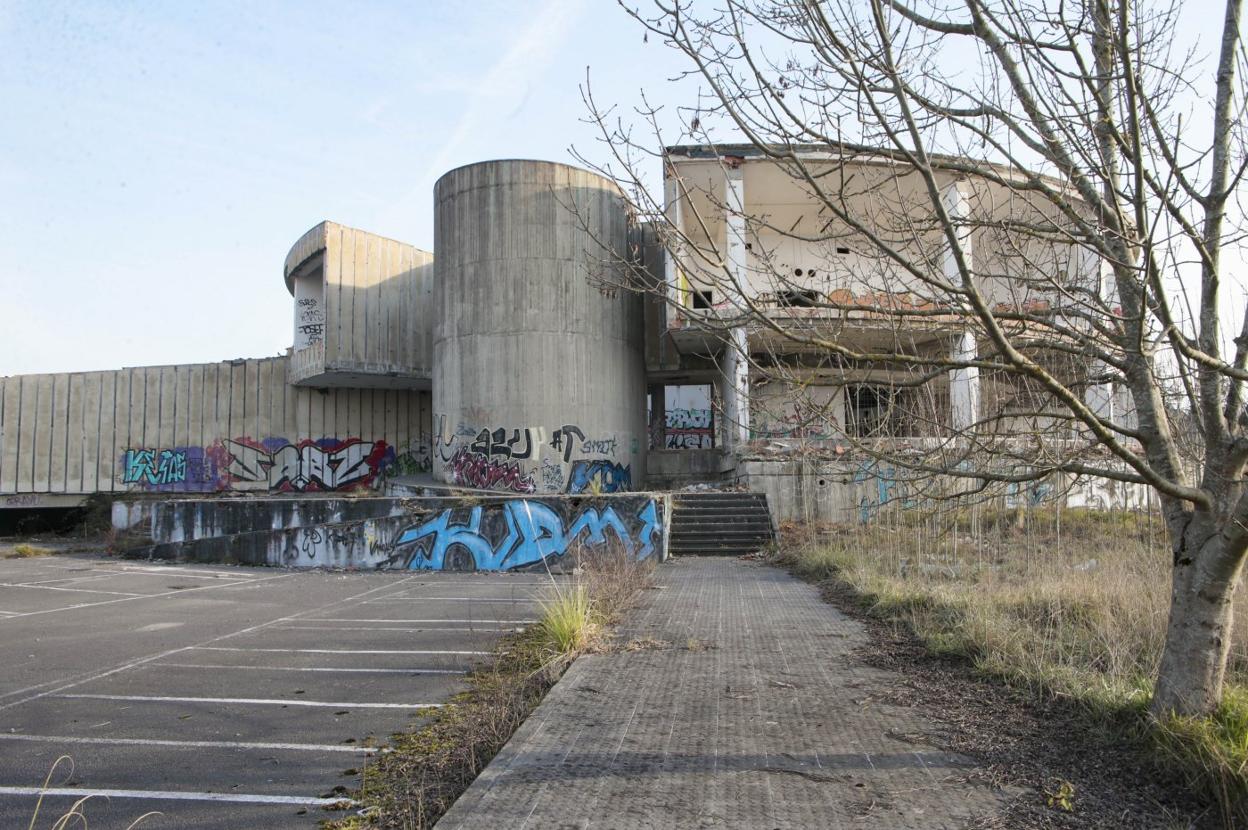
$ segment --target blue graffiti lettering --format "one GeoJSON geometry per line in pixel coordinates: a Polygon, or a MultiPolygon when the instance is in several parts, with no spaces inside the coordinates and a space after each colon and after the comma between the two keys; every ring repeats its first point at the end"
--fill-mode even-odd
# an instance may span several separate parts
{"type": "Polygon", "coordinates": [[[577,543],[591,548],[606,544],[612,534],[629,554],[643,560],[653,554],[660,526],[658,510],[654,499],[648,500],[635,517],[640,526],[635,536],[613,507],[584,507],[567,526],[559,513],[542,502],[518,498],[501,505],[505,533],[499,542],[492,542],[483,531],[484,506],[471,507],[466,523],[453,523],[453,509],[443,510],[420,524],[405,528],[395,540],[394,549],[409,551],[408,568],[438,570],[466,566],[480,570],[510,570],[534,565],[565,554],[577,543]],[[462,561],[465,555],[471,558],[469,562],[462,561]]]}

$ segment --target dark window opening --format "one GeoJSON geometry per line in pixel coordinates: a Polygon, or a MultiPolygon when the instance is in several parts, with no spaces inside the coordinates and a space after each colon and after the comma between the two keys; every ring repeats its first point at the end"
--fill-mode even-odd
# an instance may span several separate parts
{"type": "Polygon", "coordinates": [[[882,386],[861,385],[846,387],[846,420],[848,432],[855,437],[897,437],[911,434],[909,420],[903,406],[903,390],[882,386]]]}
{"type": "Polygon", "coordinates": [[[818,301],[818,292],[811,290],[785,290],[777,293],[777,304],[784,307],[812,307],[816,305],[818,301]]]}
{"type": "Polygon", "coordinates": [[[851,250],[847,247],[836,247],[836,254],[849,254],[851,250]]]}
{"type": "Polygon", "coordinates": [[[702,290],[694,289],[692,292],[692,307],[695,309],[709,309],[713,307],[712,300],[712,292],[709,290],[702,290]]]}

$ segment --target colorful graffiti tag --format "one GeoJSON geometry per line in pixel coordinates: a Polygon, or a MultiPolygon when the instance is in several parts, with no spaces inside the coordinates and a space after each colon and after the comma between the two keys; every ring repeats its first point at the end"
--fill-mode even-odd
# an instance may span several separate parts
{"type": "Polygon", "coordinates": [[[267,482],[268,489],[279,492],[300,491],[328,491],[368,485],[382,468],[394,459],[394,451],[383,441],[368,443],[356,438],[341,441],[336,439],[306,440],[293,444],[281,438],[270,438],[260,442],[241,438],[224,442],[231,456],[228,472],[236,481],[267,482]]]}
{"type": "Polygon", "coordinates": [[[493,461],[487,456],[462,447],[453,455],[448,464],[453,482],[461,486],[482,489],[507,490],[520,493],[535,493],[537,488],[532,474],[524,474],[516,462],[493,461]]]}
{"type": "Polygon", "coordinates": [[[207,447],[127,448],[120,458],[120,482],[142,489],[181,492],[209,492],[222,489],[229,484],[225,471],[229,459],[229,453],[218,443],[207,447]]]}
{"type": "Polygon", "coordinates": [[[122,479],[124,483],[146,483],[156,485],[171,484],[185,482],[187,473],[186,452],[169,449],[126,449],[123,459],[123,475],[122,479]]]}
{"type": "Polygon", "coordinates": [[[563,556],[577,544],[591,548],[605,545],[613,537],[629,555],[644,559],[652,555],[663,531],[655,500],[648,498],[628,521],[612,506],[589,506],[562,510],[537,500],[515,499],[498,505],[476,506],[467,510],[467,521],[456,521],[456,512],[462,519],[463,510],[445,509],[417,524],[403,529],[395,540],[392,554],[384,566],[428,570],[511,570],[532,567],[563,556]]]}
{"type": "Polygon", "coordinates": [[[585,493],[613,493],[631,490],[631,467],[604,460],[582,460],[574,462],[567,486],[567,492],[576,494],[585,493]]]}
{"type": "Polygon", "coordinates": [[[713,422],[711,409],[674,408],[666,411],[665,416],[664,445],[666,449],[709,449],[713,447],[713,422]]]}

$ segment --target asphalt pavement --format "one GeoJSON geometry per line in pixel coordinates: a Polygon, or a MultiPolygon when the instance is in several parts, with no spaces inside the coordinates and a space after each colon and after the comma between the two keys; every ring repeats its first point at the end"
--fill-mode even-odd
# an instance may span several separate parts
{"type": "Polygon", "coordinates": [[[465,673],[488,654],[502,634],[531,622],[548,580],[541,576],[330,572],[142,563],[80,554],[0,561],[0,783],[0,827],[27,827],[50,769],[65,755],[46,790],[36,827],[48,827],[80,797],[94,795],[84,807],[92,830],[124,828],[149,810],[163,814],[143,821],[140,828],[314,827],[359,779],[359,771],[389,734],[419,721],[465,686],[465,673]]]}

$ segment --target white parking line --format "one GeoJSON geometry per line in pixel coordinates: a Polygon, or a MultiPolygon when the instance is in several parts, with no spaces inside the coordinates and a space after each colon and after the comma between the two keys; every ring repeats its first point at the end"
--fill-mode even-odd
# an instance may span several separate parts
{"type": "Polygon", "coordinates": [[[513,628],[486,627],[482,625],[475,627],[448,627],[444,626],[415,628],[411,627],[355,626],[330,626],[324,625],[310,626],[285,625],[273,630],[281,631],[300,630],[332,631],[404,632],[410,633],[457,632],[502,633],[511,632],[513,628]]]}
{"type": "Polygon", "coordinates": [[[500,625],[524,625],[536,623],[536,619],[503,620],[483,618],[473,619],[382,619],[370,618],[366,619],[324,618],[300,618],[299,622],[328,622],[359,623],[474,623],[482,624],[489,623],[500,625]]]}
{"type": "Polygon", "coordinates": [[[283,653],[340,654],[397,654],[420,655],[489,655],[490,651],[462,650],[373,650],[351,649],[295,649],[194,646],[189,648],[196,650],[242,652],[283,653]]]}
{"type": "Polygon", "coordinates": [[[219,670],[223,669],[236,670],[345,673],[370,673],[415,675],[426,674],[449,675],[468,675],[468,670],[432,668],[378,668],[364,667],[360,668],[342,667],[298,667],[239,665],[225,665],[178,663],[154,663],[153,666],[219,670]]]}
{"type": "Polygon", "coordinates": [[[49,788],[0,786],[0,795],[62,797],[82,798],[91,797],[220,802],[272,804],[321,807],[330,805],[353,804],[351,799],[262,795],[256,794],[145,790],[99,789],[85,788],[49,788]]]}
{"type": "Polygon", "coordinates": [[[281,750],[327,752],[341,752],[363,754],[390,751],[384,748],[361,746],[339,745],[227,741],[180,741],[174,740],[31,735],[24,734],[0,733],[0,740],[70,744],[138,746],[184,748],[207,748],[281,750]]]}
{"type": "Polygon", "coordinates": [[[99,606],[132,601],[139,599],[146,599],[185,595],[193,592],[285,578],[292,576],[289,572],[273,576],[256,579],[248,579],[184,589],[167,591],[153,594],[126,596],[115,599],[89,603],[80,603],[74,605],[8,615],[2,619],[6,620],[99,606]]]}
{"type": "Polygon", "coordinates": [[[0,583],[0,588],[20,588],[71,592],[101,594],[126,597],[141,597],[150,595],[129,592],[105,591],[28,583],[0,583]]]}
{"type": "Polygon", "coordinates": [[[468,597],[453,597],[403,596],[397,596],[365,601],[361,604],[380,604],[392,602],[417,602],[440,601],[454,601],[476,603],[507,603],[514,604],[539,602],[537,598],[532,597],[524,598],[490,598],[468,597]]]}
{"type": "Polygon", "coordinates": [[[332,702],[290,699],[231,698],[164,696],[116,695],[100,694],[72,693],[52,695],[57,698],[147,702],[204,703],[258,705],[276,705],[348,709],[353,708],[386,709],[422,709],[441,708],[444,704],[428,703],[342,702],[332,702]]]}
{"type": "MultiPolygon", "coordinates": [[[[34,692],[27,697],[0,704],[0,711],[84,684],[186,651],[191,647],[177,647],[141,657],[103,671],[82,675],[71,681],[56,680],[42,683],[5,693],[0,698],[16,696],[34,692]],[[45,691],[36,691],[50,686],[56,687],[45,691]]],[[[251,633],[278,624],[296,619],[306,611],[246,627],[238,631],[201,641],[203,645],[236,636],[251,633]]],[[[314,610],[323,613],[327,609],[349,604],[369,595],[395,586],[384,584],[330,603],[314,610]]],[[[292,573],[282,573],[262,580],[291,578],[292,573]]],[[[203,589],[197,588],[172,593],[184,594],[203,589]]],[[[404,578],[397,583],[401,585],[411,578],[404,578]]],[[[205,589],[222,586],[204,586],[205,589]]]]}

